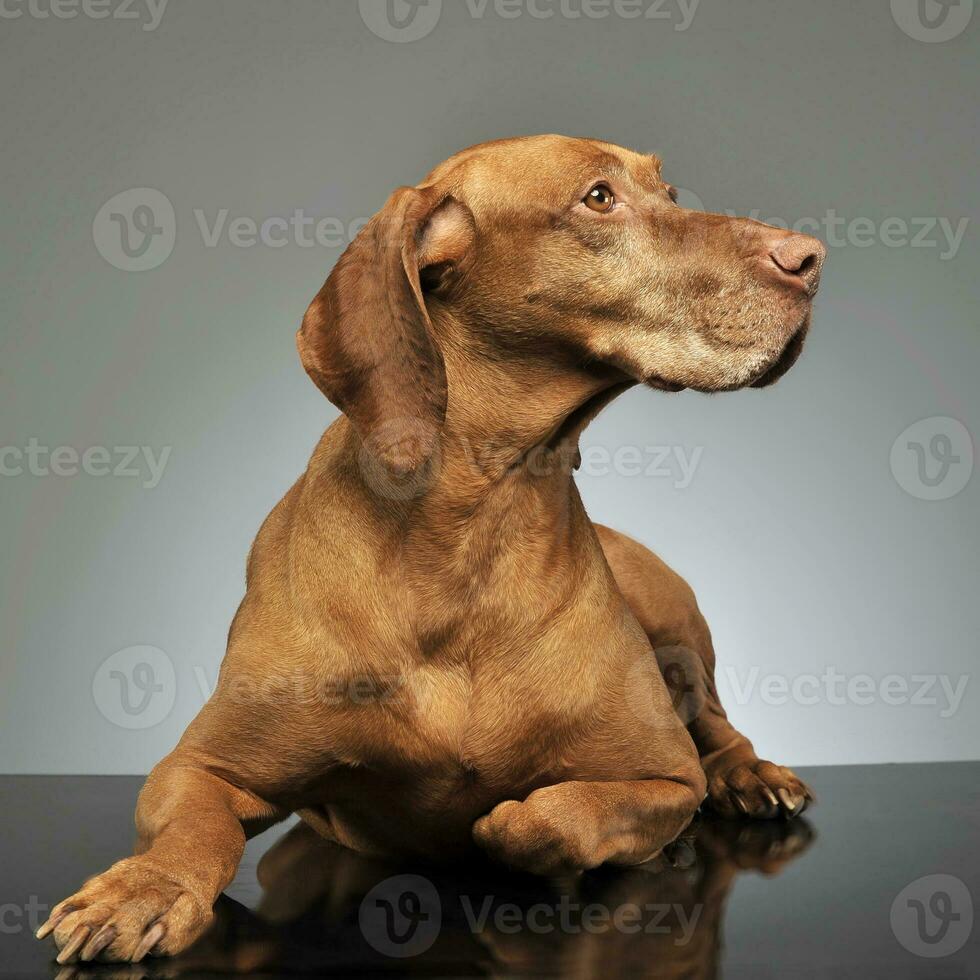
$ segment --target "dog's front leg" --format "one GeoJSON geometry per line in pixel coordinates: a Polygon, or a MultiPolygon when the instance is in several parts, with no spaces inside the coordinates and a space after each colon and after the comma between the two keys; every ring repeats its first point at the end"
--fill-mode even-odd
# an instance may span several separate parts
{"type": "Polygon", "coordinates": [[[140,795],[136,815],[139,837],[138,854],[118,862],[103,873],[87,881],[79,891],[56,906],[46,923],[38,931],[38,939],[53,932],[61,963],[92,959],[138,961],[150,952],[171,955],[182,950],[200,936],[211,921],[213,902],[234,876],[244,848],[247,822],[256,831],[287,815],[248,792],[230,784],[191,759],[182,757],[179,749],[153,769],[140,795]]]}
{"type": "Polygon", "coordinates": [[[800,813],[814,794],[790,769],[758,758],[751,741],[732,725],[720,700],[715,681],[716,660],[709,629],[688,584],[652,552],[626,536],[601,525],[595,527],[618,586],[651,643],[673,704],[696,744],[707,779],[709,805],[727,816],[773,817],[781,812],[791,816],[800,813]]]}
{"type": "Polygon", "coordinates": [[[523,801],[505,800],[474,824],[473,837],[492,857],[511,867],[542,876],[581,871],[605,863],[624,865],[639,864],[651,858],[676,837],[690,821],[704,794],[706,784],[699,768],[683,779],[659,779],[607,782],[563,782],[535,790],[523,801]]]}

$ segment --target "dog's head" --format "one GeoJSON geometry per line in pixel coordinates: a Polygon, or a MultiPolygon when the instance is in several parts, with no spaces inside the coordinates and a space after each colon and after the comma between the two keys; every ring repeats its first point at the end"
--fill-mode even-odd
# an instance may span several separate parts
{"type": "MultiPolygon", "coordinates": [[[[479,335],[482,347],[507,357],[542,354],[668,390],[720,391],[772,383],[790,367],[800,353],[826,250],[817,239],[752,221],[680,208],[656,158],[598,141],[545,135],[492,142],[464,150],[436,168],[417,188],[399,188],[345,252],[306,314],[298,339],[304,366],[316,383],[365,436],[395,419],[418,419],[424,432],[437,432],[446,409],[446,376],[426,304],[440,304],[479,335]]],[[[381,453],[395,468],[410,468],[429,448],[420,443],[410,450],[395,437],[381,453]]]]}

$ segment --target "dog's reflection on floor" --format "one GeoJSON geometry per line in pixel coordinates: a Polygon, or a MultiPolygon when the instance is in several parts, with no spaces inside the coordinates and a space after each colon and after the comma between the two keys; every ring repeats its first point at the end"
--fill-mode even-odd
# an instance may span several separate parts
{"type": "Polygon", "coordinates": [[[211,972],[268,976],[306,973],[344,975],[377,973],[507,977],[515,976],[708,978],[718,976],[725,902],[737,874],[748,870],[774,876],[809,847],[815,835],[805,820],[740,822],[703,816],[659,858],[643,866],[626,869],[605,868],[568,880],[550,881],[510,875],[484,865],[462,873],[371,861],[328,842],[300,823],[264,854],[257,872],[264,896],[254,912],[225,896],[218,901],[215,927],[187,952],[172,960],[148,960],[139,964],[63,967],[57,980],[188,976],[211,972]]]}

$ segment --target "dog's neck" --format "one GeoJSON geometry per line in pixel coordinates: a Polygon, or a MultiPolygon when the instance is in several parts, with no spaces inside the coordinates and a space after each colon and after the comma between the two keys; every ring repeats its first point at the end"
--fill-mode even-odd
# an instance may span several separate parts
{"type": "Polygon", "coordinates": [[[557,363],[554,358],[498,355],[475,347],[471,334],[441,323],[439,337],[448,383],[447,413],[428,483],[414,499],[405,501],[393,532],[399,543],[400,569],[412,595],[420,647],[435,655],[427,636],[447,642],[492,621],[498,631],[506,623],[545,622],[572,595],[592,600],[609,586],[601,574],[588,584],[582,582],[583,569],[606,568],[592,559],[599,546],[573,481],[579,435],[601,406],[628,384],[610,372],[593,372],[557,363]],[[519,608],[505,598],[521,596],[519,608]],[[538,584],[531,595],[526,586],[530,580],[538,584]]]}
{"type": "Polygon", "coordinates": [[[386,556],[384,573],[395,572],[390,595],[403,597],[400,608],[411,610],[407,622],[424,654],[433,657],[449,649],[471,651],[483,648],[467,641],[486,629],[517,638],[535,625],[551,623],[556,611],[577,602],[602,607],[611,586],[605,563],[595,558],[600,546],[573,481],[579,435],[602,406],[631,383],[610,371],[591,371],[542,356],[503,356],[478,346],[471,333],[440,321],[439,338],[449,388],[446,416],[436,449],[424,471],[390,483],[384,471],[366,466],[363,446],[350,424],[341,425],[336,464],[348,490],[332,499],[347,498],[357,484],[360,506],[357,524],[380,536],[371,551],[386,556]]]}
{"type": "Polygon", "coordinates": [[[542,482],[570,488],[572,472],[578,462],[578,440],[586,426],[610,400],[633,383],[613,369],[577,364],[570,354],[562,358],[547,350],[506,351],[495,347],[478,332],[446,313],[433,318],[445,364],[448,392],[446,418],[440,440],[438,464],[442,478],[434,482],[445,493],[482,497],[493,493],[496,488],[524,478],[543,489],[542,482]]]}

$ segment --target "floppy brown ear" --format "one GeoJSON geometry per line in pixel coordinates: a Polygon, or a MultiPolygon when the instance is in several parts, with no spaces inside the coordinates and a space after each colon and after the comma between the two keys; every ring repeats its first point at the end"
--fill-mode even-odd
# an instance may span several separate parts
{"type": "Polygon", "coordinates": [[[398,188],[342,255],[306,313],[296,341],[305,370],[330,401],[346,414],[368,448],[389,470],[399,473],[412,472],[433,452],[446,413],[447,389],[444,361],[434,339],[422,292],[422,279],[432,288],[440,288],[456,273],[474,242],[473,218],[466,206],[432,188],[398,188]]]}

